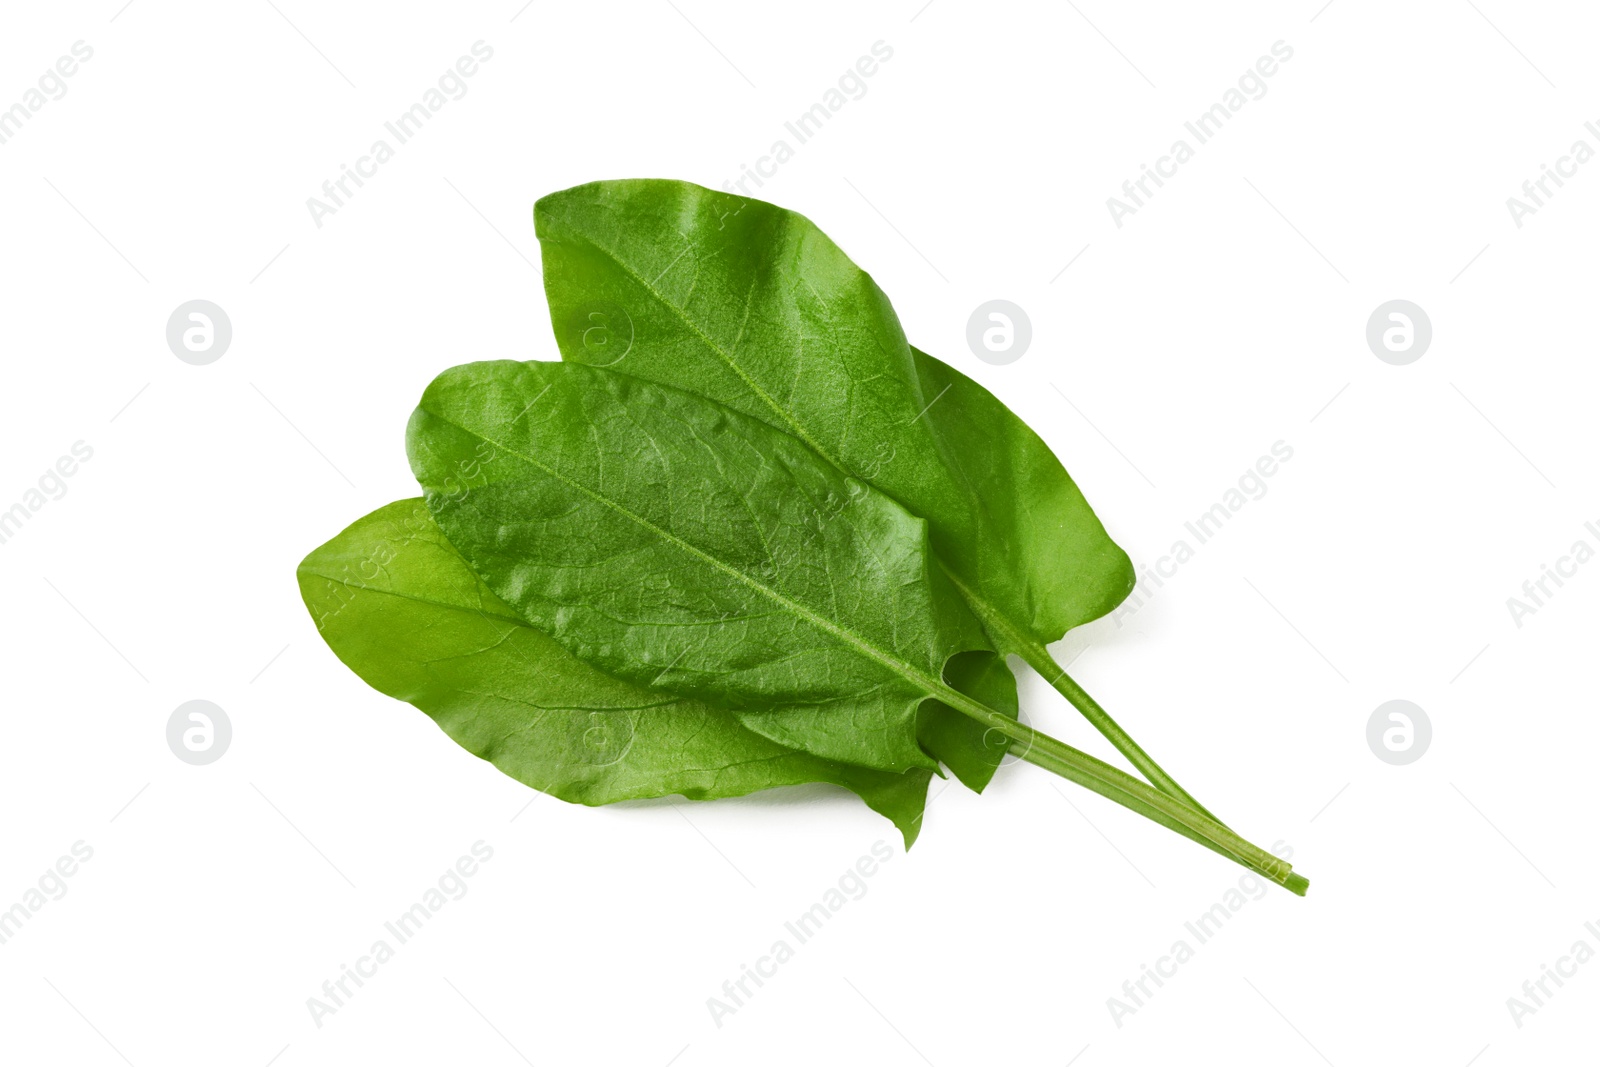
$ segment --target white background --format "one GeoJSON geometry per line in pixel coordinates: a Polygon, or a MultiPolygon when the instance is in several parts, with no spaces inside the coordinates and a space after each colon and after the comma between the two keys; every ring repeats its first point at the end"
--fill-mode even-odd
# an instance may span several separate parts
{"type": "MultiPolygon", "coordinates": [[[[1596,162],[1517,228],[1505,202],[1600,119],[1594,14],[1582,5],[1471,2],[1183,5],[902,3],[355,4],[106,0],[9,8],[0,43],[0,106],[12,105],[79,39],[95,54],[0,151],[6,417],[0,436],[0,511],[81,439],[94,455],[0,552],[5,657],[0,909],[14,904],[80,839],[94,855],[0,952],[0,1054],[7,1062],[92,1064],[619,1063],[1144,1064],[1167,1056],[1207,1062],[1500,1064],[1591,1061],[1600,963],[1587,964],[1518,1028],[1505,1003],[1600,921],[1593,840],[1598,563],[1584,568],[1518,628],[1505,603],[1600,520],[1594,473],[1596,162]],[[1239,883],[1238,867],[1032,766],[1009,766],[986,794],[939,792],[914,851],[852,797],[821,791],[585,810],[539,796],[456,748],[423,714],[369,690],[320,643],[293,582],[296,561],[362,513],[414,491],[401,444],[407,413],[435,372],[473,358],[554,358],[530,213],[538,195],[600,177],[735,178],[880,39],[894,56],[758,193],[811,216],[890,293],[912,340],[987,384],[1050,441],[1135,561],[1151,564],[1277,440],[1294,458],[1136,614],[1068,635],[1074,673],[1187,786],[1258,843],[1289,842],[1311,895],[1253,898],[1204,946],[1184,928],[1239,883]],[[456,900],[319,1029],[306,1004],[479,839],[495,852],[456,900]],[[305,204],[480,39],[495,54],[412,142],[318,229],[305,204]],[[1135,215],[1114,226],[1105,203],[1281,39],[1294,58],[1135,215]],[[716,1027],[705,1005],[881,838],[895,857],[739,1011],[716,1027]],[[233,346],[211,366],[182,364],[165,345],[168,314],[195,297],[220,303],[233,322],[233,346]],[[997,296],[1028,310],[1034,342],[1019,362],[989,367],[966,350],[967,315],[997,296]],[[195,697],[225,708],[235,737],[219,763],[186,766],[165,745],[167,716],[195,697]],[[1402,297],[1431,316],[1433,346],[1409,367],[1380,363],[1363,336],[1373,308],[1402,297]],[[1435,737],[1418,763],[1390,767],[1367,749],[1368,716],[1395,697],[1425,708],[1435,737]],[[1182,938],[1196,955],[1119,1027],[1106,1003],[1182,938]]],[[[1033,723],[1099,754],[1107,747],[1032,675],[1024,692],[1033,723]]]]}

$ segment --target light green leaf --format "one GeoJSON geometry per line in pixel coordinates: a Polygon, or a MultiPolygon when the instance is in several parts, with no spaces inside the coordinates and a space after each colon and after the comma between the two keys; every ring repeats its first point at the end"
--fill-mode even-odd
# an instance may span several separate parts
{"type": "Polygon", "coordinates": [[[908,847],[920,829],[930,772],[923,767],[896,774],[831,762],[780,745],[742,726],[736,714],[615,679],[576,659],[552,639],[527,624],[477,577],[440,531],[422,499],[400,500],[369,514],[308,555],[297,571],[301,594],[323,638],[340,659],[373,688],[424,710],[454,741],[519,781],[563,800],[590,805],[675,794],[706,800],[808,782],[830,783],[853,790],[900,829],[908,847]]]}

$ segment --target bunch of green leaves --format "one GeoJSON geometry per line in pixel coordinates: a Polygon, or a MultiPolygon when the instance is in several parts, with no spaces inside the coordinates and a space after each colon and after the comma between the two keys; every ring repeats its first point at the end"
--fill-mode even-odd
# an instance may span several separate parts
{"type": "Polygon", "coordinates": [[[597,182],[543,198],[534,209],[560,363],[481,362],[448,369],[429,386],[407,429],[407,449],[424,497],[380,508],[308,556],[298,572],[303,596],[330,648],[370,685],[423,709],[457,742],[534,788],[588,805],[675,793],[701,800],[808,781],[843,785],[896,823],[909,846],[919,829],[930,777],[943,767],[981,791],[1007,750],[1125,805],[1302,894],[1307,883],[1284,862],[1236,836],[1182,789],[1051,658],[1046,645],[1117,606],[1133,586],[1132,568],[1047,445],[985,388],[908,344],[885,294],[806,218],[774,206],[676,181],[597,182]],[[1146,776],[1147,783],[1020,724],[1008,653],[1034,666],[1146,776]]]}

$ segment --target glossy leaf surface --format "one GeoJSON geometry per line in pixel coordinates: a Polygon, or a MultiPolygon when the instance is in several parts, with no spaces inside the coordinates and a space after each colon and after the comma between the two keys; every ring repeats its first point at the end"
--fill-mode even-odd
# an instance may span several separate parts
{"type": "Polygon", "coordinates": [[[1039,437],[981,385],[908,345],[887,296],[807,218],[763,202],[670,180],[622,180],[583,185],[542,198],[534,209],[552,321],[564,359],[615,369],[703,394],[799,437],[839,469],[874,485],[929,522],[935,551],[1005,652],[1058,640],[1066,630],[1108,612],[1126,596],[1135,579],[1127,555],[1111,540],[1067,472],[1039,437]]]}
{"type": "Polygon", "coordinates": [[[478,578],[441,532],[421,499],[400,500],[367,515],[306,557],[297,571],[301,594],[323,638],[342,662],[375,689],[422,709],[459,745],[527,785],[570,802],[592,805],[675,794],[698,800],[734,796],[775,787],[822,781],[850,789],[900,828],[908,847],[920,828],[930,771],[920,768],[896,774],[831,762],[782,746],[740,724],[737,714],[620,681],[588,666],[522,619],[478,578]]]}
{"type": "Polygon", "coordinates": [[[917,741],[917,710],[944,687],[945,666],[959,653],[991,649],[980,625],[929,555],[926,524],[888,497],[822,461],[798,439],[698,395],[578,364],[489,362],[453,367],[430,384],[408,428],[408,451],[432,514],[475,573],[520,616],[583,661],[617,678],[735,710],[745,726],[779,743],[830,759],[897,772],[937,764],[917,741]]]}

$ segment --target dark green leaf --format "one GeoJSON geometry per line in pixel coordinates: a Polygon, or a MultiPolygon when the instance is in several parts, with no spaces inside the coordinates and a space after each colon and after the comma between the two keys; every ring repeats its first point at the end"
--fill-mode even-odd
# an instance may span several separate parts
{"type": "Polygon", "coordinates": [[[675,180],[626,180],[593,183],[543,197],[534,209],[551,315],[562,356],[701,393],[800,437],[841,469],[878,487],[930,522],[936,552],[967,589],[1026,637],[1044,644],[1111,609],[1131,590],[1134,578],[1128,557],[1110,538],[1059,461],[1033,431],[981,386],[930,356],[911,350],[885,293],[807,218],[772,205],[675,180]]]}
{"type": "Polygon", "coordinates": [[[408,430],[408,451],[430,508],[448,537],[483,581],[524,618],[582,659],[611,675],[742,711],[741,722],[777,742],[826,758],[893,771],[935,766],[916,739],[916,710],[923,701],[944,691],[943,668],[956,653],[990,648],[980,625],[929,559],[925,523],[879,492],[823,462],[797,439],[695,394],[576,364],[490,362],[453,368],[430,384],[408,430]]]}

